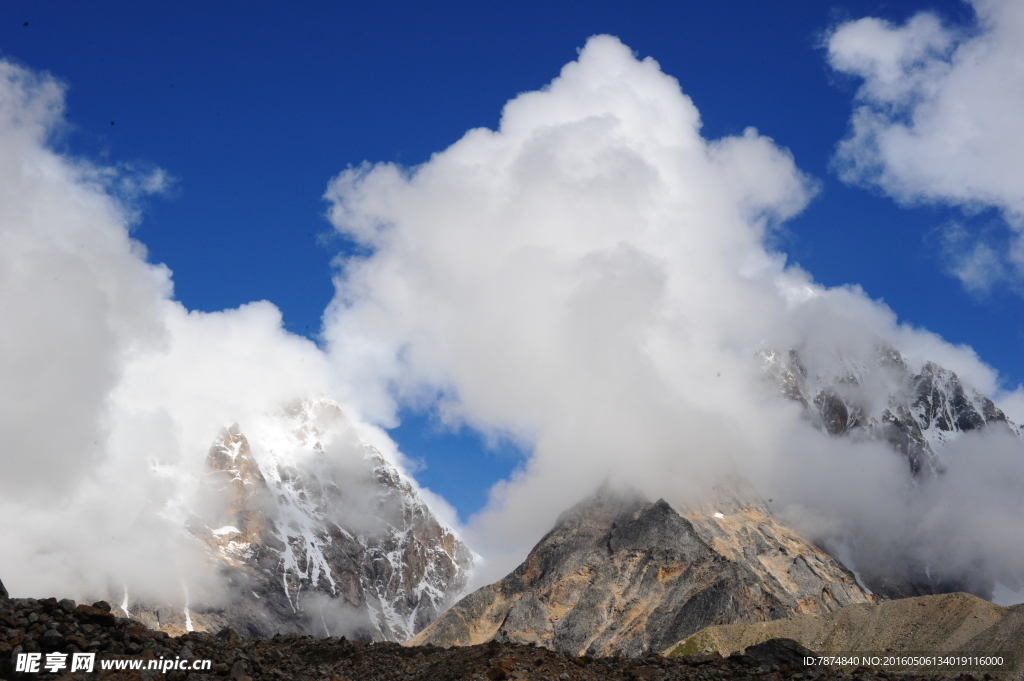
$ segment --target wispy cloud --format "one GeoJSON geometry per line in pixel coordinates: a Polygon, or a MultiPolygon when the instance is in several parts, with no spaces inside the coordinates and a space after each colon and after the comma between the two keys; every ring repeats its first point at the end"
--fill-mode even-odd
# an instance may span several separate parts
{"type": "Polygon", "coordinates": [[[980,292],[1003,280],[1019,283],[1024,275],[1024,109],[1024,6],[1013,0],[973,0],[977,23],[969,26],[945,26],[936,15],[921,13],[899,26],[871,17],[839,25],[826,41],[831,67],[861,80],[847,138],[840,143],[835,161],[844,181],[877,187],[902,203],[938,202],[962,207],[970,213],[989,206],[999,209],[1015,246],[1003,249],[978,236],[953,270],[969,290],[980,292]]]}

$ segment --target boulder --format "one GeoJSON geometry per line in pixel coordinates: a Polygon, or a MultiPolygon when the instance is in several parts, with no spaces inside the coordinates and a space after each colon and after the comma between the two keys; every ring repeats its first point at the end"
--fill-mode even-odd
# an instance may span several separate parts
{"type": "Polygon", "coordinates": [[[769,666],[778,666],[787,665],[792,670],[805,669],[804,657],[816,657],[816,653],[806,648],[796,641],[788,638],[774,638],[759,644],[748,647],[745,651],[745,656],[755,659],[760,665],[769,666]]]}
{"type": "Polygon", "coordinates": [[[47,652],[62,650],[65,645],[65,638],[60,632],[54,629],[47,629],[39,639],[39,643],[43,650],[47,652]]]}
{"type": "Polygon", "coordinates": [[[81,623],[98,625],[104,627],[110,627],[115,625],[115,617],[108,611],[92,606],[81,604],[75,610],[73,614],[81,623]]]}

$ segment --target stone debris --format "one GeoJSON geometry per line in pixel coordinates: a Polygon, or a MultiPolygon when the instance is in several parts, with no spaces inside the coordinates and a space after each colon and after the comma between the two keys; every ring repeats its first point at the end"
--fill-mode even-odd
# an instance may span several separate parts
{"type": "Polygon", "coordinates": [[[750,656],[695,655],[670,659],[652,652],[640,657],[602,657],[576,656],[530,645],[492,642],[480,645],[448,648],[429,646],[404,647],[392,642],[364,643],[343,638],[321,638],[292,634],[261,638],[243,638],[230,628],[216,634],[193,632],[177,637],[146,628],[138,622],[112,615],[109,604],[79,605],[68,599],[0,599],[0,679],[165,679],[169,681],[396,681],[604,681],[667,681],[673,679],[693,681],[872,681],[925,678],[867,669],[855,670],[856,674],[834,670],[809,670],[771,659],[771,645],[757,660],[750,656]],[[14,658],[21,652],[96,652],[96,672],[19,674],[14,671],[14,658]],[[123,659],[152,659],[211,660],[210,671],[99,671],[100,660],[123,659]]]}

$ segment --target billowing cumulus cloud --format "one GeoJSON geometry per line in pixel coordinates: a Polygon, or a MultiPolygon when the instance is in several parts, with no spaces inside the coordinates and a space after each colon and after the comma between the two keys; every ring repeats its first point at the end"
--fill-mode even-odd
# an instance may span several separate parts
{"type": "MultiPolygon", "coordinates": [[[[313,342],[284,332],[278,308],[264,301],[217,313],[190,312],[173,300],[169,269],[148,262],[144,247],[128,235],[138,211],[131,202],[168,184],[160,170],[137,173],[126,167],[103,167],[55,153],[49,143],[64,125],[62,84],[0,60],[0,441],[0,576],[14,595],[67,596],[79,599],[109,597],[128,587],[134,597],[181,603],[187,585],[194,600],[216,597],[216,576],[197,543],[185,534],[185,519],[193,511],[207,452],[221,428],[236,421],[251,433],[286,402],[327,393],[327,363],[313,342]]],[[[384,433],[356,425],[392,459],[400,457],[384,433]]]]}
{"type": "Polygon", "coordinates": [[[154,306],[170,290],[167,270],[146,264],[142,246],[128,237],[123,208],[107,194],[104,174],[89,165],[68,162],[49,151],[44,144],[61,120],[63,100],[61,87],[52,80],[38,77],[7,62],[0,62],[0,308],[4,317],[0,333],[0,423],[6,464],[0,487],[5,497],[16,495],[59,495],[101,455],[110,429],[105,419],[107,395],[118,381],[128,356],[160,342],[164,329],[154,306]]]}
{"type": "MultiPolygon", "coordinates": [[[[698,109],[652,59],[639,60],[613,37],[596,37],[547,87],[510,100],[497,130],[475,129],[416,169],[369,164],[342,173],[329,184],[330,219],[366,253],[341,263],[335,299],[325,315],[325,350],[282,329],[279,310],[266,301],[211,314],[189,311],[173,300],[170,271],[149,261],[128,230],[135,213],[119,199],[164,186],[160,173],[103,168],[53,153],[48,138],[63,125],[60,84],[0,61],[0,363],[0,463],[0,572],[13,593],[103,597],[127,585],[140,598],[181,599],[185,581],[196,598],[216,587],[202,556],[183,531],[209,446],[220,428],[237,420],[243,428],[290,400],[327,393],[370,423],[391,425],[401,405],[435,410],[449,423],[516,440],[530,453],[519,471],[492,489],[489,506],[464,529],[470,544],[490,560],[480,579],[496,577],[518,560],[568,506],[609,480],[684,504],[722,478],[744,477],[773,499],[780,514],[816,538],[838,538],[869,530],[880,557],[905,544],[916,561],[940,555],[954,573],[980,554],[1010,572],[1024,564],[1018,514],[1022,471],[1016,443],[996,435],[962,439],[947,455],[950,476],[920,493],[910,491],[906,464],[883,445],[833,439],[813,429],[761,374],[760,349],[797,347],[814,365],[835,371],[872,353],[881,340],[897,346],[913,367],[932,359],[1021,413],[1021,396],[1001,394],[998,375],[970,351],[898,322],[894,313],[853,286],[825,289],[764,244],[774,229],[812,200],[815,188],[788,152],[754,129],[715,141],[702,138],[698,109]]],[[[401,456],[379,428],[356,426],[396,462],[401,456]]]]}
{"type": "MultiPolygon", "coordinates": [[[[890,548],[923,531],[920,521],[949,496],[908,500],[906,464],[882,445],[840,441],[815,432],[760,374],[759,349],[797,347],[817,366],[842,370],[843,362],[863,360],[883,340],[899,348],[913,366],[934,359],[982,390],[997,393],[999,378],[968,349],[952,347],[934,335],[898,323],[894,313],[853,286],[826,290],[764,245],[774,226],[804,208],[816,189],[786,150],[752,128],[735,137],[705,140],[696,106],[654,60],[637,58],[614,37],[595,37],[549,86],[509,101],[497,130],[475,129],[421,166],[369,165],[344,171],[329,185],[330,216],[337,229],[368,249],[369,255],[345,262],[324,328],[333,367],[371,420],[392,424],[401,405],[435,408],[444,420],[522,442],[531,453],[517,474],[493,488],[488,507],[469,522],[468,537],[492,561],[484,578],[498,577],[523,555],[562,510],[607,480],[683,503],[725,476],[752,480],[788,517],[816,537],[873,527],[880,545],[890,548]]],[[[980,515],[968,514],[956,533],[982,520],[980,515]]],[[[940,533],[949,523],[938,522],[926,532],[940,533]]],[[[970,557],[950,554],[950,564],[970,557]]]]}
{"type": "Polygon", "coordinates": [[[970,211],[991,206],[1000,210],[1010,230],[999,237],[973,237],[958,226],[950,227],[942,241],[954,272],[970,290],[982,292],[1001,280],[1019,285],[1024,268],[1024,158],[1024,6],[1013,0],[972,0],[978,23],[969,27],[946,27],[934,14],[920,13],[900,27],[872,17],[841,24],[827,42],[829,62],[834,69],[862,80],[848,136],[839,146],[837,163],[844,180],[876,186],[901,202],[939,202],[961,206],[970,211]]]}

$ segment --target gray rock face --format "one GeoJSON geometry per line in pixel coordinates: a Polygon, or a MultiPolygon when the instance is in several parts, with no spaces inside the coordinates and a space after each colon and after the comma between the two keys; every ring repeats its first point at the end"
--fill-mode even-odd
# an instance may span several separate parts
{"type": "MultiPolygon", "coordinates": [[[[962,382],[955,373],[928,361],[914,370],[896,349],[880,343],[866,356],[807,361],[798,350],[761,352],[764,377],[775,383],[783,395],[803,405],[808,420],[832,436],[885,443],[904,458],[917,485],[930,484],[928,480],[945,474],[941,453],[944,446],[964,433],[990,428],[1006,429],[1020,439],[1023,432],[989,398],[962,382]]],[[[995,581],[983,568],[955,573],[930,565],[908,554],[895,561],[882,550],[871,546],[870,537],[862,537],[843,549],[857,566],[858,575],[873,593],[892,599],[964,591],[990,599],[995,581]]],[[[1001,580],[1013,579],[1013,575],[1004,575],[1001,580]]]]}
{"type": "Polygon", "coordinates": [[[0,599],[8,599],[9,595],[7,591],[2,582],[1,580],[0,583],[0,599]]]}
{"type": "Polygon", "coordinates": [[[899,351],[880,343],[867,358],[840,360],[829,366],[809,366],[797,350],[785,352],[766,350],[761,353],[765,376],[776,383],[783,394],[806,407],[808,417],[814,424],[831,435],[885,442],[905,457],[912,474],[922,477],[941,472],[943,467],[937,452],[943,444],[963,433],[986,427],[1008,428],[1020,437],[1021,431],[988,397],[962,383],[955,373],[929,362],[913,372],[899,351]]]}
{"type": "Polygon", "coordinates": [[[337,405],[320,399],[290,406],[270,433],[264,428],[257,452],[237,425],[225,429],[211,448],[195,514],[188,522],[188,531],[202,544],[220,571],[228,596],[215,603],[191,603],[186,609],[137,603],[128,605],[127,612],[151,627],[177,634],[189,630],[217,631],[227,626],[247,636],[267,636],[277,633],[298,633],[372,640],[403,641],[429,624],[463,592],[472,563],[472,553],[448,527],[440,523],[410,483],[377,450],[346,430],[346,420],[337,405]]]}
{"type": "Polygon", "coordinates": [[[748,504],[718,512],[688,511],[681,515],[662,500],[652,503],[639,497],[625,497],[604,490],[563,514],[555,528],[538,543],[523,563],[504,579],[466,596],[408,644],[471,645],[489,641],[531,643],[576,654],[630,656],[662,648],[713,623],[776,619],[799,613],[829,612],[846,604],[869,601],[850,573],[838,563],[771,518],[761,504],[748,504]]]}

